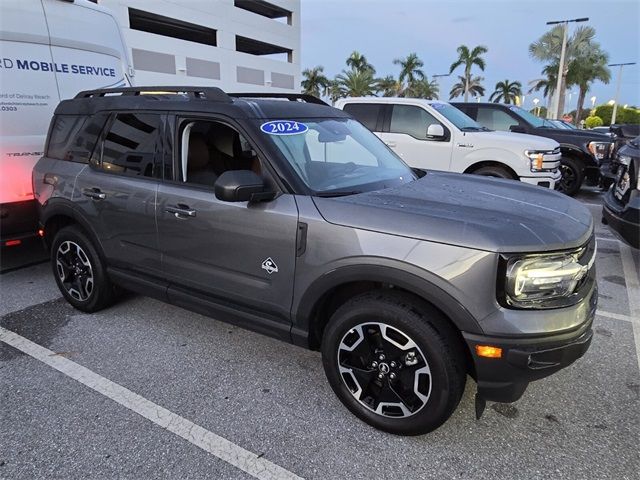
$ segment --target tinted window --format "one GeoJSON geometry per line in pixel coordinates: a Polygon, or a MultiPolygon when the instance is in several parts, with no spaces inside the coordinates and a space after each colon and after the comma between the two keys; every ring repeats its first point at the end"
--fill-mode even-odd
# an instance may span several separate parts
{"type": "Polygon", "coordinates": [[[101,167],[106,171],[133,176],[153,177],[153,173],[158,133],[160,129],[161,115],[125,113],[116,116],[110,127],[103,144],[101,167]]]}
{"type": "Polygon", "coordinates": [[[518,125],[518,121],[507,113],[498,109],[478,107],[477,122],[486,127],[493,130],[504,131],[509,131],[510,127],[518,125]]]}
{"type": "Polygon", "coordinates": [[[382,105],[376,104],[348,104],[344,106],[344,111],[351,115],[367,127],[370,131],[376,131],[376,127],[378,118],[382,105]]]}
{"type": "Polygon", "coordinates": [[[60,115],[56,116],[51,132],[47,152],[47,156],[54,158],[76,162],[87,163],[94,149],[107,117],[105,114],[98,114],[91,117],[71,115],[60,115]]]}
{"type": "Polygon", "coordinates": [[[426,134],[428,126],[432,124],[441,124],[433,116],[423,109],[419,107],[407,105],[394,105],[390,125],[390,133],[401,133],[410,135],[418,139],[427,140],[426,134]]]}

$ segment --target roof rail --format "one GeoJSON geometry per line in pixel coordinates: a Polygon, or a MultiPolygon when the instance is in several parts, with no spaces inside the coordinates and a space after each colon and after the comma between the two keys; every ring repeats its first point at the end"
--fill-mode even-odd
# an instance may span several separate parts
{"type": "Polygon", "coordinates": [[[258,99],[263,98],[286,99],[290,101],[300,101],[322,105],[329,106],[326,102],[310,94],[288,93],[227,93],[228,96],[236,98],[253,98],[258,99]]]}
{"type": "Polygon", "coordinates": [[[100,89],[82,91],[75,96],[76,99],[83,98],[103,97],[118,94],[125,96],[137,96],[147,94],[184,93],[188,93],[193,99],[204,99],[208,100],[229,103],[233,101],[224,91],[217,87],[172,86],[146,86],[144,87],[128,87],[100,89]]]}

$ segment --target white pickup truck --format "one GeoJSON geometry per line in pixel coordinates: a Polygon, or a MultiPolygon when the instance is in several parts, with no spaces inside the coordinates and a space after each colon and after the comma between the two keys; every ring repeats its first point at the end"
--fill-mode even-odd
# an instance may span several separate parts
{"type": "Polygon", "coordinates": [[[347,112],[366,126],[378,136],[411,167],[475,174],[516,180],[553,189],[560,178],[559,166],[561,157],[559,144],[552,139],[517,133],[492,131],[480,125],[461,111],[446,102],[407,98],[365,97],[340,99],[335,106],[347,112]]]}

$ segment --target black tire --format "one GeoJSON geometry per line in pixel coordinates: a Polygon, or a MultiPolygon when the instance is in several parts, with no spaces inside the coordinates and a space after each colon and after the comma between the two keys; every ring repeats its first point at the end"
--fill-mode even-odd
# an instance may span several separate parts
{"type": "Polygon", "coordinates": [[[116,292],[107,275],[104,264],[96,249],[85,233],[79,228],[75,226],[67,226],[57,232],[52,243],[51,254],[51,263],[55,280],[61,292],[67,301],[78,310],[89,313],[98,311],[112,305],[116,298],[116,292]]]}
{"type": "Polygon", "coordinates": [[[472,172],[473,174],[477,175],[508,179],[514,180],[518,180],[510,171],[505,168],[498,166],[485,166],[477,169],[472,172]]]}
{"type": "Polygon", "coordinates": [[[322,344],[323,365],[330,385],[342,403],[355,415],[375,428],[398,435],[419,435],[435,430],[449,418],[457,406],[463,393],[466,381],[465,354],[452,326],[436,309],[412,296],[401,292],[382,290],[359,295],[342,305],[332,316],[324,332],[322,344]],[[358,361],[366,367],[358,369],[358,361]],[[357,374],[363,386],[356,380],[357,374]],[[386,326],[383,334],[381,324],[386,326]],[[397,348],[401,346],[417,348],[397,348]],[[409,358],[412,351],[416,354],[409,358]],[[388,339],[394,339],[394,345],[388,339]],[[352,352],[344,349],[353,348],[352,352]]]}
{"type": "Polygon", "coordinates": [[[583,182],[584,177],[584,173],[583,169],[578,161],[571,157],[562,157],[561,160],[560,170],[562,175],[560,180],[556,185],[556,190],[570,196],[575,196],[579,191],[583,182]]]}

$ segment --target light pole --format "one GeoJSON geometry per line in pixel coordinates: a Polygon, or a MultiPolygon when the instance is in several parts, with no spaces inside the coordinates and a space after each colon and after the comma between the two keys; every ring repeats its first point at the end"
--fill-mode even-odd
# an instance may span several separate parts
{"type": "Polygon", "coordinates": [[[568,23],[572,23],[585,22],[589,20],[588,16],[582,18],[552,21],[545,22],[548,25],[554,25],[561,24],[563,27],[563,35],[561,52],[559,65],[557,82],[555,96],[554,94],[555,100],[553,106],[554,107],[550,109],[555,117],[550,117],[549,111],[547,117],[550,118],[560,118],[563,112],[559,112],[561,104],[560,99],[564,92],[561,91],[562,87],[564,70],[565,70],[565,62],[567,38],[568,23]]]}
{"type": "Polygon", "coordinates": [[[539,116],[538,104],[540,100],[538,98],[534,98],[533,100],[534,106],[535,111],[537,116],[539,116]]]}
{"type": "Polygon", "coordinates": [[[592,109],[594,109],[595,108],[596,96],[592,96],[590,100],[591,100],[592,105],[592,109]]]}
{"type": "Polygon", "coordinates": [[[635,65],[635,62],[630,62],[628,63],[610,64],[607,66],[611,67],[618,66],[619,68],[616,90],[613,107],[613,111],[611,121],[612,126],[615,123],[617,111],[618,100],[621,82],[622,70],[624,65],[635,65]]]}
{"type": "MultiPolygon", "coordinates": [[[[432,75],[433,80],[434,79],[443,77],[447,77],[451,75],[452,74],[448,73],[446,74],[438,74],[432,75]]],[[[440,89],[440,85],[438,81],[437,82],[438,86],[438,90],[440,89]]]]}

